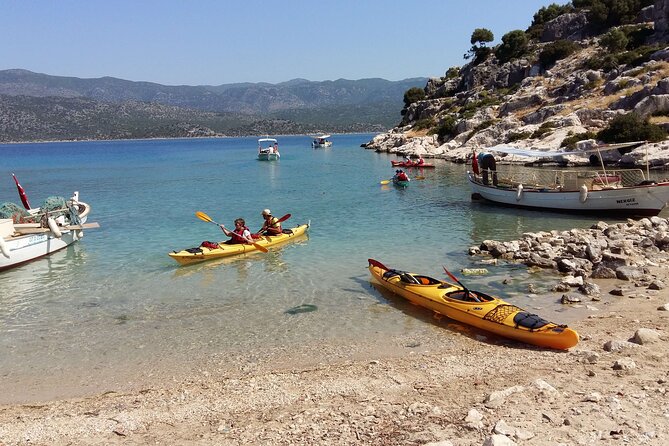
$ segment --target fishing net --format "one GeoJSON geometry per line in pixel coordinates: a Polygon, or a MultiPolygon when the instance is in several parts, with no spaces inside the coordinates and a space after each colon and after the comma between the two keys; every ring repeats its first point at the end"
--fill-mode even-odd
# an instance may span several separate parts
{"type": "Polygon", "coordinates": [[[23,207],[19,206],[14,203],[10,202],[4,202],[0,207],[0,218],[5,219],[12,219],[14,223],[20,223],[33,222],[34,220],[30,215],[23,207]]]}

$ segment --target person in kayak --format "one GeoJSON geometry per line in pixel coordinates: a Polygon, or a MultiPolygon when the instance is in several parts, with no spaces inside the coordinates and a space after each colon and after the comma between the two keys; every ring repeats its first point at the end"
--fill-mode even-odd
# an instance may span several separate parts
{"type": "Polygon", "coordinates": [[[258,232],[258,234],[267,235],[278,235],[282,233],[282,228],[278,218],[272,216],[270,209],[264,209],[262,212],[262,216],[264,219],[264,223],[262,227],[258,232]]]}
{"type": "Polygon", "coordinates": [[[397,170],[396,173],[395,178],[396,176],[397,181],[410,181],[408,177],[404,171],[400,169],[401,170],[397,170]]]}
{"type": "Polygon", "coordinates": [[[249,229],[245,224],[245,219],[239,218],[234,221],[235,229],[232,231],[228,230],[222,223],[220,226],[225,235],[226,235],[232,238],[224,243],[226,244],[241,244],[245,243],[250,244],[254,243],[249,229]]]}

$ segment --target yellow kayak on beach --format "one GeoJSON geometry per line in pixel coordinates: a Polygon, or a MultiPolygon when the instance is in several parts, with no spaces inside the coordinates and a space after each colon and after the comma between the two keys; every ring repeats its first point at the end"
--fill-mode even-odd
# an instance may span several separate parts
{"type": "Polygon", "coordinates": [[[204,261],[237,255],[255,251],[259,248],[253,245],[259,245],[265,248],[283,243],[305,234],[310,225],[306,223],[296,227],[284,230],[283,234],[268,236],[262,236],[256,240],[254,244],[227,244],[222,242],[213,244],[211,247],[201,246],[168,253],[168,255],[182,265],[187,265],[204,261]]]}
{"type": "Polygon", "coordinates": [[[415,304],[429,309],[455,320],[508,338],[543,347],[563,350],[575,346],[579,340],[577,332],[564,325],[560,325],[550,322],[502,300],[477,291],[469,290],[463,286],[439,280],[423,275],[390,269],[374,259],[368,259],[370,272],[381,286],[415,304]]]}

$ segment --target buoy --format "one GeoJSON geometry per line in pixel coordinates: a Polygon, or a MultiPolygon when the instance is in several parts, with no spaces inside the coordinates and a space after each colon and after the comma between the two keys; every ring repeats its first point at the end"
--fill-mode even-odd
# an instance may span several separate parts
{"type": "Polygon", "coordinates": [[[62,234],[56,222],[53,218],[49,217],[47,220],[49,228],[56,238],[61,238],[62,234]]]}
{"type": "Polygon", "coordinates": [[[2,253],[6,258],[10,258],[9,249],[9,248],[3,237],[0,237],[0,250],[2,253]]]}
{"type": "Polygon", "coordinates": [[[521,200],[523,192],[523,188],[524,189],[522,184],[519,184],[517,187],[517,195],[516,200],[519,201],[521,200]]]}
{"type": "Polygon", "coordinates": [[[83,238],[84,234],[83,230],[76,230],[75,232],[77,240],[83,238]]]}
{"type": "Polygon", "coordinates": [[[583,203],[587,200],[588,194],[588,189],[586,185],[584,183],[580,188],[580,196],[579,198],[581,203],[583,203]]]}

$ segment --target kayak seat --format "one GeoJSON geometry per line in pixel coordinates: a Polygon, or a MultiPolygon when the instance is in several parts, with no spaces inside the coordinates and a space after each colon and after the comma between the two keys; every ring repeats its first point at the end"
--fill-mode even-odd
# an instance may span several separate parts
{"type": "Polygon", "coordinates": [[[282,229],[282,233],[285,234],[287,234],[292,235],[293,233],[294,232],[290,229],[282,229]]]}
{"type": "Polygon", "coordinates": [[[417,278],[412,275],[408,273],[405,273],[400,275],[400,280],[403,282],[411,284],[421,284],[421,283],[417,278]]]}
{"type": "Polygon", "coordinates": [[[413,276],[423,285],[432,285],[441,284],[441,281],[438,280],[427,276],[417,275],[413,276]]]}
{"type": "Polygon", "coordinates": [[[452,299],[459,300],[465,302],[480,302],[481,300],[474,294],[464,290],[457,290],[446,295],[452,299]]]}

